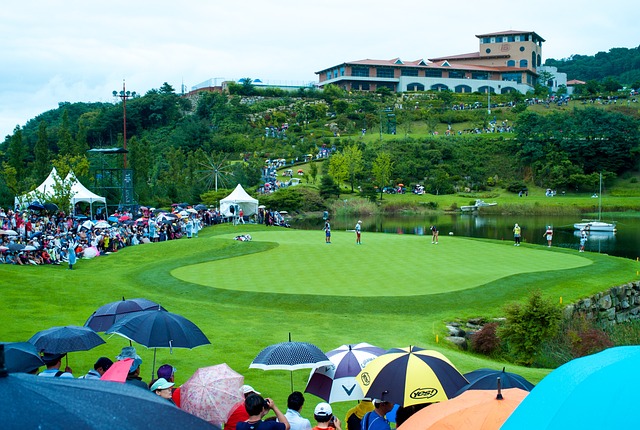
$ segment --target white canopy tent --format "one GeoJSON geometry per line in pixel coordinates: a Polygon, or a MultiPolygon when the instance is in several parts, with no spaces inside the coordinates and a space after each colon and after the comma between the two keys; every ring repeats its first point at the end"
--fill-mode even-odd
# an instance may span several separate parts
{"type": "Polygon", "coordinates": [[[248,194],[239,183],[232,193],[220,201],[220,212],[226,216],[237,215],[237,213],[232,214],[230,210],[230,206],[238,206],[238,209],[242,209],[245,216],[250,216],[257,213],[258,209],[259,201],[248,194]]]}
{"type": "MultiPolygon", "coordinates": [[[[62,180],[54,167],[47,178],[43,182],[42,184],[35,189],[23,195],[14,197],[14,203],[16,207],[24,207],[30,203],[40,199],[43,195],[45,199],[52,198],[55,194],[55,186],[56,182],[60,183],[62,180]]],[[[71,184],[70,201],[72,209],[77,202],[85,202],[89,203],[91,212],[93,215],[93,209],[92,205],[96,202],[104,204],[106,214],[106,198],[97,195],[86,188],[76,177],[71,170],[63,181],[71,184]]]]}

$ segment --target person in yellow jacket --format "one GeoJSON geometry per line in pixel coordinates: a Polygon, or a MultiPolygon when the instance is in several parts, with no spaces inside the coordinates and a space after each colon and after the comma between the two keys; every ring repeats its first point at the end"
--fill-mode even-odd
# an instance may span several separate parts
{"type": "Polygon", "coordinates": [[[374,410],[373,403],[369,400],[361,400],[356,406],[347,411],[345,419],[346,426],[346,430],[361,430],[361,421],[365,414],[369,412],[374,410]]]}

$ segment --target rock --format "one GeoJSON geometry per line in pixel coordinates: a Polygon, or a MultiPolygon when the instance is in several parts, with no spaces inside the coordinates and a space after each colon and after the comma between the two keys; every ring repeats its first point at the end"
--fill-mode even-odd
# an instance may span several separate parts
{"type": "Polygon", "coordinates": [[[463,337],[451,336],[449,336],[445,338],[446,340],[465,350],[467,349],[467,340],[463,337]]]}
{"type": "MultiPolygon", "coordinates": [[[[598,302],[599,309],[601,310],[605,309],[606,310],[610,309],[612,306],[612,300],[610,295],[606,294],[599,299],[598,302]]],[[[615,308],[614,311],[615,313],[615,308]]]]}
{"type": "Polygon", "coordinates": [[[458,327],[451,325],[447,325],[446,327],[448,330],[450,335],[456,337],[464,337],[466,332],[458,327]]]}

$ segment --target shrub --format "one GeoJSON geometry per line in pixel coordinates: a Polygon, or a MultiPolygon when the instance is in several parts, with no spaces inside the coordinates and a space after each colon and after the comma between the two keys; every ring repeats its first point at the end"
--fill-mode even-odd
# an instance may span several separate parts
{"type": "Polygon", "coordinates": [[[530,293],[526,303],[513,303],[505,307],[506,322],[498,331],[499,337],[507,344],[509,352],[513,355],[513,359],[519,363],[530,365],[535,361],[536,355],[539,351],[543,341],[552,337],[558,333],[561,316],[561,310],[558,304],[542,297],[540,290],[530,293]]]}
{"type": "Polygon", "coordinates": [[[497,335],[498,323],[487,323],[478,331],[471,336],[471,347],[472,351],[487,355],[493,355],[500,349],[501,343],[500,339],[497,335]]]}

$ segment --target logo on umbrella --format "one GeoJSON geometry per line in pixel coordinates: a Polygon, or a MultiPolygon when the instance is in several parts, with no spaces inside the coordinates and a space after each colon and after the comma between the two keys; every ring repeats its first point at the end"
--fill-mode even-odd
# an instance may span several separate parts
{"type": "Polygon", "coordinates": [[[364,386],[368,386],[371,382],[371,380],[369,374],[366,372],[362,373],[361,372],[360,378],[364,386]]]}
{"type": "Polygon", "coordinates": [[[436,388],[417,388],[417,389],[411,392],[409,396],[412,399],[429,399],[437,395],[438,391],[436,388]]]}

